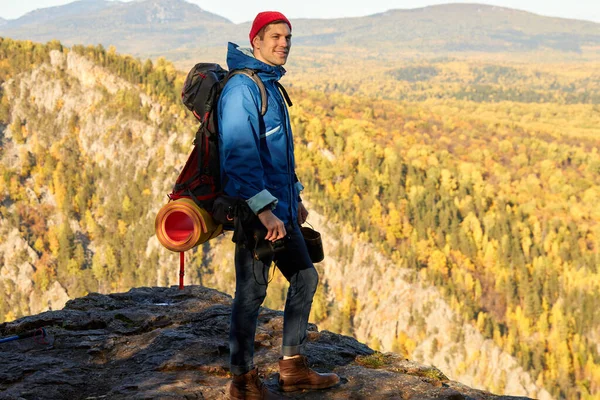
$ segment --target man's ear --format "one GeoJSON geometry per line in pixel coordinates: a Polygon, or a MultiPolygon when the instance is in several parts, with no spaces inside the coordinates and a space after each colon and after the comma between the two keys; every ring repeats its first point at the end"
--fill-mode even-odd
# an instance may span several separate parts
{"type": "Polygon", "coordinates": [[[259,35],[257,35],[253,38],[252,42],[253,50],[256,50],[260,48],[260,44],[259,46],[260,40],[259,35]]]}

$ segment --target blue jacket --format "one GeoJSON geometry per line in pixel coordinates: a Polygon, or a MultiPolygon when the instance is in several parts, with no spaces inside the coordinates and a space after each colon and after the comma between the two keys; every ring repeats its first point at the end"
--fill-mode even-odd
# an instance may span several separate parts
{"type": "Polygon", "coordinates": [[[244,75],[235,75],[226,84],[220,96],[218,105],[219,145],[222,181],[225,194],[245,199],[255,214],[264,208],[270,206],[276,216],[286,224],[297,220],[299,192],[303,189],[295,174],[294,148],[289,116],[283,97],[275,84],[286,72],[282,66],[271,66],[256,59],[248,49],[242,49],[229,42],[227,60],[229,70],[249,68],[257,71],[267,91],[268,107],[265,116],[260,116],[261,98],[258,86],[252,79],[244,75]]]}

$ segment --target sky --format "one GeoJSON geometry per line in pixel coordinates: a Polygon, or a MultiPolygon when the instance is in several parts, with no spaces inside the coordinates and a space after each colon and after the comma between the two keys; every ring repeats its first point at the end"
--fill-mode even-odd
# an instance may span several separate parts
{"type": "MultiPolygon", "coordinates": [[[[210,0],[186,0],[198,5],[205,10],[223,16],[236,23],[251,21],[258,12],[268,10],[275,10],[283,12],[289,19],[302,18],[333,18],[363,16],[382,12],[392,9],[407,9],[423,7],[429,5],[449,3],[477,3],[488,4],[529,11],[540,15],[587,20],[596,22],[600,22],[600,0],[469,0],[465,1],[457,0],[446,1],[440,0],[324,0],[303,0],[299,1],[263,0],[259,1],[239,0],[218,1],[210,0]]],[[[34,9],[50,7],[69,3],[73,0],[0,0],[0,17],[7,19],[15,19],[34,9]]]]}

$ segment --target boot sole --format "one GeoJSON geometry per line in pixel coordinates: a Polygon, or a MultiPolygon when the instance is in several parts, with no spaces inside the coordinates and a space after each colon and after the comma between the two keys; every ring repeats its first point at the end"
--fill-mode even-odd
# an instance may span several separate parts
{"type": "Polygon", "coordinates": [[[333,384],[311,385],[303,384],[305,385],[297,385],[279,386],[280,389],[285,392],[289,392],[307,389],[310,390],[317,390],[328,389],[336,386],[339,385],[340,381],[337,382],[333,384]]]}

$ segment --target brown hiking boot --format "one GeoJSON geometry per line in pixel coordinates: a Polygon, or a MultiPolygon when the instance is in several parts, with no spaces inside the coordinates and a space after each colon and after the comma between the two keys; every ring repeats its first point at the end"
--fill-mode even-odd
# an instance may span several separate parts
{"type": "Polygon", "coordinates": [[[287,360],[279,359],[280,375],[279,382],[280,388],[284,391],[293,391],[303,389],[322,389],[329,388],[336,385],[340,382],[339,376],[334,373],[318,373],[312,370],[308,366],[308,361],[306,357],[302,355],[287,360]]]}
{"type": "Polygon", "coordinates": [[[270,391],[263,383],[259,377],[257,369],[255,368],[244,375],[233,375],[232,381],[228,384],[227,391],[228,399],[233,400],[275,400],[286,399],[282,396],[270,391]]]}

